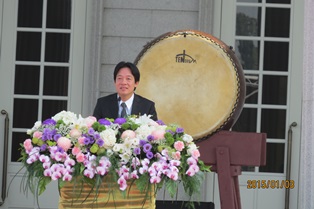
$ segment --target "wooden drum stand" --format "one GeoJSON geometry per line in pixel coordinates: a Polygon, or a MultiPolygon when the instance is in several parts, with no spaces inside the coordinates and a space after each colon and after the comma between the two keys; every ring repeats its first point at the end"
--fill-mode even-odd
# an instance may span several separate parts
{"type": "Polygon", "coordinates": [[[197,143],[201,154],[201,158],[206,165],[212,165],[211,170],[218,174],[219,191],[220,197],[221,209],[241,209],[241,205],[239,187],[238,176],[241,175],[241,166],[261,166],[266,164],[266,133],[260,133],[235,132],[229,131],[221,131],[208,138],[210,139],[203,140],[197,143]]]}

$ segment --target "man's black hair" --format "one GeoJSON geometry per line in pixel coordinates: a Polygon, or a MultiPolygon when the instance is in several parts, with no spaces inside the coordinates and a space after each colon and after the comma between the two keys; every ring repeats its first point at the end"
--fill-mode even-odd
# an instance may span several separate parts
{"type": "Polygon", "coordinates": [[[126,62],[123,61],[119,62],[116,66],[114,70],[114,81],[116,81],[117,73],[118,75],[119,70],[125,67],[128,67],[130,69],[131,73],[134,77],[135,81],[136,82],[134,83],[139,82],[140,78],[140,74],[139,70],[136,65],[130,62],[126,62]]]}

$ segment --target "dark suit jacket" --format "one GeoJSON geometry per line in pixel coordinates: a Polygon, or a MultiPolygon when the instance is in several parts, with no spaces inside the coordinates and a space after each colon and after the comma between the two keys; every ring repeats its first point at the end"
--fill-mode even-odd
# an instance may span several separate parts
{"type": "MultiPolygon", "coordinates": [[[[111,118],[115,119],[115,118],[119,117],[119,106],[117,97],[117,93],[113,94],[99,98],[95,107],[93,115],[94,116],[98,119],[103,118],[111,118]]],[[[143,114],[152,115],[152,120],[157,120],[157,113],[155,107],[155,103],[143,97],[136,94],[134,94],[134,98],[132,106],[131,115],[145,115],[143,114]]]]}

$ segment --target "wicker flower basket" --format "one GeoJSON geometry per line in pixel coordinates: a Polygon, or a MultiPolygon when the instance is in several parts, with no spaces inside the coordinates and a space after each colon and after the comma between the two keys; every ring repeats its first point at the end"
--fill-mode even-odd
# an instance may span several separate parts
{"type": "Polygon", "coordinates": [[[153,186],[149,192],[145,193],[141,193],[135,185],[131,185],[131,182],[128,182],[128,190],[124,193],[117,187],[116,182],[112,182],[112,179],[106,176],[103,181],[97,192],[88,184],[83,184],[75,185],[71,183],[67,182],[60,190],[59,209],[93,209],[91,208],[100,209],[155,209],[155,205],[156,195],[153,190],[153,186]]]}

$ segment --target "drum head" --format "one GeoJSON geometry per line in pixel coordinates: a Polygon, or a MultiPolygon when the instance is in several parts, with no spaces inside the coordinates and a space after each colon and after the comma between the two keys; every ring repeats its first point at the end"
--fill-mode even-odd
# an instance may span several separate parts
{"type": "Polygon", "coordinates": [[[245,87],[244,78],[242,69],[233,52],[228,46],[216,38],[208,34],[198,31],[178,31],[162,35],[146,45],[135,60],[135,62],[141,73],[141,79],[136,91],[136,93],[155,101],[158,117],[167,124],[178,124],[184,128],[185,132],[191,135],[197,140],[203,139],[222,129],[228,129],[232,127],[241,112],[244,103],[245,87]]]}

